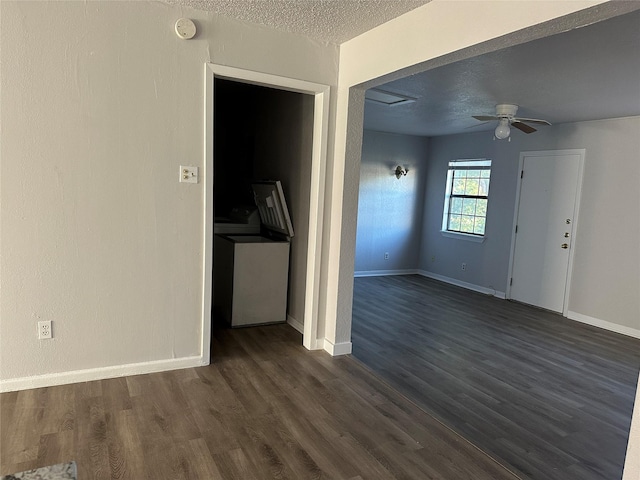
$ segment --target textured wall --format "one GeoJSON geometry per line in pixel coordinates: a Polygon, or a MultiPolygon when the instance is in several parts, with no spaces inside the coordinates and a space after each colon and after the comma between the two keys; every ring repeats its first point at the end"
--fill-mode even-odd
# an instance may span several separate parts
{"type": "Polygon", "coordinates": [[[637,186],[640,181],[640,164],[637,159],[640,148],[640,117],[574,123],[542,128],[532,135],[513,133],[511,142],[493,141],[489,132],[431,138],[427,178],[422,244],[421,269],[481,286],[506,291],[520,151],[586,148],[584,177],[577,232],[574,241],[575,251],[569,310],[630,328],[640,329],[640,203],[640,195],[637,186]],[[487,157],[493,160],[485,243],[476,243],[444,237],[440,234],[447,164],[451,159],[487,157]],[[466,272],[459,269],[462,262],[467,262],[466,272]]]}
{"type": "Polygon", "coordinates": [[[517,183],[520,135],[514,134],[511,142],[493,141],[492,131],[479,133],[437,137],[431,138],[425,197],[425,205],[420,264],[420,269],[505,293],[508,269],[515,194],[517,183]],[[485,239],[483,243],[477,243],[462,239],[445,237],[441,233],[448,162],[453,159],[487,158],[492,160],[492,167],[485,239]],[[460,269],[463,262],[467,264],[465,272],[460,269]]]}
{"type": "Polygon", "coordinates": [[[355,265],[355,272],[366,272],[380,270],[397,270],[418,269],[423,206],[424,172],[428,151],[428,140],[422,137],[399,135],[369,131],[365,131],[363,138],[359,193],[355,265]],[[409,169],[409,175],[397,179],[393,172],[397,164],[409,169]],[[384,259],[384,252],[389,252],[389,260],[384,259]]]}
{"type": "Polygon", "coordinates": [[[1,2],[1,81],[0,118],[2,125],[1,159],[1,254],[2,302],[0,308],[0,377],[4,380],[44,374],[184,358],[200,354],[202,291],[203,185],[178,184],[179,164],[203,166],[203,64],[207,61],[333,85],[337,78],[337,49],[299,37],[154,2],[1,2]],[[178,39],[172,25],[183,15],[194,19],[200,31],[192,41],[178,39]],[[36,321],[53,320],[54,340],[42,342],[36,339],[36,321]]]}

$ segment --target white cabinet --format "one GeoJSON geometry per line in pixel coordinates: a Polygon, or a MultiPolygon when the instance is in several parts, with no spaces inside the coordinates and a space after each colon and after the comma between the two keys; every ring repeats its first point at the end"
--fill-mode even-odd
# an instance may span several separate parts
{"type": "Polygon", "coordinates": [[[246,235],[238,234],[214,235],[214,268],[213,294],[214,316],[221,318],[234,327],[286,322],[287,308],[288,278],[290,240],[294,234],[282,187],[280,181],[263,181],[252,184],[256,206],[258,210],[264,235],[246,235]]]}
{"type": "Polygon", "coordinates": [[[222,318],[233,327],[286,322],[289,255],[290,242],[274,240],[258,235],[216,235],[214,254],[214,315],[222,318]]]}

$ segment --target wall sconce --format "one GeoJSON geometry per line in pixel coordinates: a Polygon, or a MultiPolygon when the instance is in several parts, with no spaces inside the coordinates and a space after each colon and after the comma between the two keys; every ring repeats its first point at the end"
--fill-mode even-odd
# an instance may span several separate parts
{"type": "Polygon", "coordinates": [[[399,179],[403,176],[406,176],[409,170],[402,167],[403,166],[398,165],[395,170],[395,175],[397,179],[399,179]]]}

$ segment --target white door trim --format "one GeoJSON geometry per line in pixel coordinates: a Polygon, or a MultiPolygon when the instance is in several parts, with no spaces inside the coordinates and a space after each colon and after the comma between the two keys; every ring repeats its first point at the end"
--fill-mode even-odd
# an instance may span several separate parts
{"type": "MultiPolygon", "coordinates": [[[[546,156],[575,155],[579,155],[579,167],[576,194],[573,217],[573,235],[572,244],[569,255],[567,278],[564,296],[562,316],[568,317],[569,308],[569,298],[572,279],[573,264],[577,238],[580,203],[583,179],[584,166],[586,151],[585,149],[568,149],[564,150],[526,151],[520,152],[518,172],[522,172],[525,157],[530,156],[546,156]]],[[[522,180],[520,176],[517,182],[516,197],[513,222],[512,225],[512,233],[506,293],[506,298],[511,299],[511,280],[513,272],[516,237],[515,230],[518,218],[520,202],[520,195],[522,180]]]]}
{"type": "Polygon", "coordinates": [[[210,63],[205,63],[204,151],[204,171],[202,176],[204,192],[203,273],[201,354],[205,363],[210,364],[213,246],[213,196],[214,88],[214,79],[217,77],[294,92],[314,95],[314,112],[310,198],[310,206],[304,317],[303,345],[308,349],[322,349],[324,344],[323,339],[318,340],[317,328],[320,281],[320,268],[322,237],[322,225],[325,185],[330,93],[330,86],[300,80],[210,63]]]}

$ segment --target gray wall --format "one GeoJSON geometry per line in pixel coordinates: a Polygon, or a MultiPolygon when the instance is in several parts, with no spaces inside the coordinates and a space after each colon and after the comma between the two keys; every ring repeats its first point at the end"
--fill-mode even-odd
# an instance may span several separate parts
{"type": "Polygon", "coordinates": [[[493,141],[490,132],[438,137],[430,140],[430,157],[428,165],[420,262],[420,269],[502,292],[506,290],[520,151],[585,148],[586,156],[582,195],[575,245],[574,269],[569,302],[569,311],[640,330],[640,192],[640,116],[560,125],[540,129],[536,134],[527,135],[514,131],[511,142],[493,141]],[[444,237],[440,234],[447,164],[452,159],[490,157],[493,163],[485,243],[474,243],[444,237]],[[461,262],[467,262],[467,269],[463,272],[460,267],[461,262]]]}
{"type": "Polygon", "coordinates": [[[424,170],[428,153],[428,139],[423,137],[410,136],[365,131],[363,138],[358,209],[358,224],[356,242],[355,272],[416,269],[419,260],[421,227],[423,211],[424,170]],[[408,175],[397,179],[393,173],[397,164],[409,169],[408,175]],[[389,260],[384,259],[384,252],[389,252],[389,260]]]}
{"type": "Polygon", "coordinates": [[[506,143],[493,141],[491,132],[460,135],[431,138],[430,156],[426,172],[425,211],[422,232],[421,251],[419,265],[420,269],[480,286],[504,292],[506,286],[514,202],[517,182],[519,150],[516,146],[517,142],[506,143]],[[446,180],[449,160],[464,159],[487,158],[492,159],[492,167],[485,239],[483,243],[442,236],[441,232],[446,180]],[[466,262],[466,270],[462,272],[461,265],[466,262]]]}
{"type": "Polygon", "coordinates": [[[416,269],[501,292],[506,292],[520,152],[536,150],[585,149],[586,153],[581,203],[574,246],[575,252],[569,307],[570,312],[634,329],[640,330],[640,192],[640,116],[542,127],[532,136],[513,131],[512,142],[493,141],[491,131],[431,138],[428,142],[428,160],[417,152],[427,152],[427,139],[365,131],[363,139],[355,271],[359,273],[386,270],[407,270],[416,269]],[[493,160],[485,242],[479,243],[446,237],[440,234],[448,161],[461,158],[489,158],[493,160]],[[408,162],[412,153],[416,161],[409,176],[397,181],[391,172],[395,164],[408,162]],[[416,217],[421,207],[424,198],[423,219],[416,217]],[[383,260],[384,251],[390,251],[390,261],[383,260]],[[415,246],[420,246],[418,259],[413,254],[415,246]],[[465,272],[460,269],[463,262],[467,264],[465,272]]]}
{"type": "Polygon", "coordinates": [[[254,175],[256,179],[268,179],[281,180],[292,221],[295,234],[291,241],[291,248],[289,274],[288,305],[287,314],[302,324],[304,319],[309,223],[311,167],[314,103],[314,96],[273,89],[265,89],[258,98],[257,128],[255,134],[254,167],[254,175]]]}

